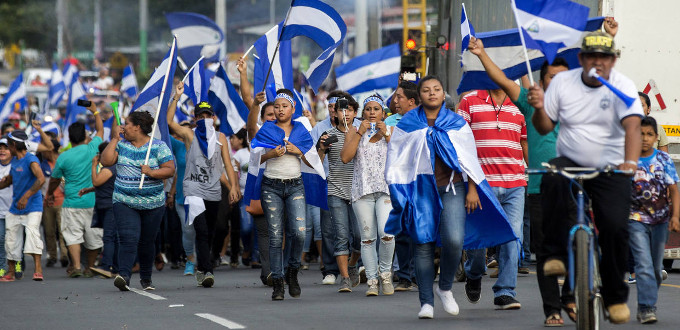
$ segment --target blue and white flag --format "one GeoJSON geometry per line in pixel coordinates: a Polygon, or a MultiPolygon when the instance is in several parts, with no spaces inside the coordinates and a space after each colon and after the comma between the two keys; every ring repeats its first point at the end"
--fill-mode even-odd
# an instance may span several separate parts
{"type": "MultiPolygon", "coordinates": [[[[465,120],[453,111],[448,111],[443,104],[433,127],[429,126],[422,106],[408,112],[394,129],[388,148],[386,166],[389,170],[385,174],[393,207],[384,231],[395,235],[403,231],[409,234],[416,244],[424,244],[438,241],[440,215],[443,208],[434,174],[435,153],[444,163],[456,172],[463,172],[466,177],[477,184],[477,189],[482,207],[466,215],[464,249],[476,249],[494,246],[518,239],[508,221],[507,216],[486,180],[478,160],[474,137],[471,129],[465,120]]],[[[465,191],[453,191],[457,194],[465,194],[465,191]]],[[[456,188],[449,186],[447,190],[456,188]]]]}
{"type": "Polygon", "coordinates": [[[193,65],[189,72],[186,73],[186,80],[184,93],[191,99],[194,105],[198,105],[200,102],[207,101],[208,97],[208,89],[209,81],[205,73],[204,62],[203,58],[201,58],[193,65]]]}
{"type": "Polygon", "coordinates": [[[181,54],[182,59],[187,63],[195,63],[202,55],[208,62],[218,62],[224,54],[220,54],[220,46],[224,38],[223,31],[211,20],[205,16],[196,13],[180,12],[173,12],[165,15],[173,34],[177,36],[178,48],[181,54]]]}
{"type": "Polygon", "coordinates": [[[173,77],[175,72],[177,61],[177,47],[176,42],[172,42],[174,47],[169,50],[161,64],[157,67],[144,88],[139,95],[132,108],[131,112],[139,110],[149,112],[153,118],[156,112],[160,107],[160,112],[158,116],[157,129],[154,138],[163,140],[169,147],[171,144],[169,130],[166,115],[173,84],[173,77]],[[162,85],[167,71],[168,73],[167,81],[165,86],[162,85]],[[159,100],[163,90],[165,90],[162,100],[159,100]],[[161,104],[159,108],[159,101],[161,104]]]}
{"type": "Polygon", "coordinates": [[[281,32],[280,40],[289,40],[296,36],[305,36],[311,39],[321,47],[324,51],[310,65],[309,69],[304,74],[315,93],[329,74],[333,61],[336,48],[342,43],[346,33],[346,26],[341,16],[329,5],[323,2],[316,0],[293,0],[285,26],[281,32]]]}
{"type": "Polygon", "coordinates": [[[467,15],[464,3],[462,4],[461,23],[461,32],[462,40],[461,53],[468,48],[469,42],[471,37],[475,37],[475,33],[474,29],[472,25],[467,17],[467,15]]]}
{"type": "Polygon", "coordinates": [[[111,130],[113,125],[114,117],[115,116],[111,116],[110,118],[103,122],[103,141],[110,141],[111,130]]]}
{"type": "MultiPolygon", "coordinates": [[[[477,37],[483,42],[485,51],[493,61],[504,73],[510,80],[516,80],[527,74],[526,60],[520,37],[517,28],[498,31],[477,33],[477,37]]],[[[481,89],[495,89],[499,88],[488,76],[481,62],[477,56],[465,49],[462,57],[463,73],[456,93],[460,94],[466,91],[481,89]]],[[[559,49],[557,56],[566,60],[570,69],[579,68],[580,64],[577,56],[580,50],[580,44],[559,49]]],[[[547,58],[539,50],[527,49],[532,70],[539,70],[547,58]]],[[[588,20],[583,34],[598,30],[602,25],[604,17],[596,17],[588,20]]]]}
{"type": "Polygon", "coordinates": [[[220,131],[228,137],[234,134],[244,127],[246,123],[249,110],[230,81],[224,68],[220,65],[214,78],[212,79],[208,93],[208,102],[213,108],[215,115],[220,121],[220,131]]]}
{"type": "Polygon", "coordinates": [[[124,68],[121,84],[120,90],[130,98],[136,97],[139,89],[138,88],[137,80],[135,74],[132,64],[130,64],[124,68]]]}
{"type": "Polygon", "coordinates": [[[62,73],[56,64],[53,64],[52,74],[49,83],[48,97],[50,106],[57,106],[63,99],[66,92],[66,86],[64,82],[62,73]]]}
{"type": "Polygon", "coordinates": [[[20,73],[14,81],[10,85],[8,91],[5,96],[0,103],[0,123],[4,123],[7,119],[10,114],[14,111],[15,104],[18,103],[20,104],[20,108],[24,108],[27,104],[26,93],[25,86],[23,82],[23,73],[20,73]]]}
{"type": "MultiPolygon", "coordinates": [[[[88,110],[84,107],[77,105],[77,100],[87,100],[86,95],[85,89],[81,83],[78,78],[78,72],[75,72],[72,78],[72,82],[69,87],[69,94],[68,101],[66,109],[66,118],[65,125],[62,129],[67,130],[69,126],[77,121],[79,115],[86,113],[88,110]]],[[[66,140],[68,138],[68,134],[64,134],[66,140]]]]}
{"type": "Polygon", "coordinates": [[[398,44],[394,44],[378,49],[372,51],[354,58],[347,63],[336,67],[335,71],[338,88],[345,91],[350,94],[354,94],[371,91],[384,88],[394,88],[398,85],[401,63],[401,53],[398,44]]]}
{"type": "MultiPolygon", "coordinates": [[[[41,129],[45,132],[51,132],[58,136],[60,135],[60,131],[59,125],[55,122],[49,121],[51,122],[42,122],[41,125],[41,129]]],[[[36,142],[41,142],[41,138],[40,133],[36,130],[33,129],[31,133],[31,141],[36,142]]]]}
{"type": "Polygon", "coordinates": [[[588,20],[589,8],[568,0],[513,0],[518,27],[521,26],[527,48],[540,50],[545,56],[549,63],[552,63],[557,54],[559,49],[572,46],[580,41],[588,20]]]}
{"type": "Polygon", "coordinates": [[[254,68],[254,86],[257,92],[266,85],[275,84],[275,90],[285,88],[292,90],[294,85],[293,68],[292,64],[291,43],[288,39],[281,42],[273,64],[272,61],[282,26],[282,22],[272,28],[256,41],[254,45],[259,58],[254,68]],[[271,64],[271,72],[265,85],[265,80],[270,66],[271,64]]]}
{"type": "Polygon", "coordinates": [[[63,70],[63,82],[67,89],[72,85],[74,79],[78,80],[77,79],[78,75],[78,71],[79,71],[76,65],[72,64],[69,62],[67,62],[63,70]]]}
{"type": "MultiPolygon", "coordinates": [[[[326,177],[322,163],[317,153],[312,137],[304,124],[298,121],[292,121],[293,128],[289,136],[288,141],[298,147],[312,167],[307,166],[301,159],[301,174],[304,186],[306,203],[312,205],[326,209],[328,209],[327,200],[327,188],[326,177]]],[[[261,192],[261,185],[266,163],[260,165],[261,157],[268,149],[276,148],[278,145],[285,146],[285,132],[272,121],[263,124],[256,135],[251,142],[251,155],[248,170],[248,175],[244,195],[244,200],[246,205],[250,205],[251,200],[260,200],[261,192]]]]}

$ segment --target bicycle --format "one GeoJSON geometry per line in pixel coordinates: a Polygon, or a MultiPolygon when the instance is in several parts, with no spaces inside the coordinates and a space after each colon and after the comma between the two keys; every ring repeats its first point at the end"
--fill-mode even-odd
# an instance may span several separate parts
{"type": "MultiPolygon", "coordinates": [[[[583,187],[583,181],[595,178],[601,174],[620,174],[631,175],[631,171],[622,171],[609,166],[602,169],[591,167],[568,167],[558,168],[543,162],[544,169],[527,169],[526,174],[560,174],[571,181],[570,192],[573,185],[577,187],[575,202],[577,206],[577,223],[570,229],[568,244],[568,278],[570,287],[575,297],[577,316],[577,329],[599,329],[600,321],[609,317],[604,305],[600,289],[602,284],[599,272],[600,252],[596,233],[592,219],[590,200],[587,209],[585,205],[586,194],[583,187]],[[587,311],[585,314],[579,311],[587,311]]],[[[573,197],[573,192],[569,194],[573,197]]]]}

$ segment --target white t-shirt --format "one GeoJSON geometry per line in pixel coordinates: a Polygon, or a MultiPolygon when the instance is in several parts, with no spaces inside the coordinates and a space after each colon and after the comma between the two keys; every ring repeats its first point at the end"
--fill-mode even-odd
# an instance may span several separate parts
{"type": "Polygon", "coordinates": [[[236,151],[232,157],[232,159],[238,162],[240,166],[239,171],[239,182],[242,194],[243,192],[244,194],[247,179],[249,162],[250,158],[250,151],[246,148],[242,148],[236,151]]]}
{"type": "MultiPolygon", "coordinates": [[[[8,187],[0,190],[0,218],[4,218],[9,210],[12,201],[13,193],[13,189],[11,185],[8,187]]],[[[5,165],[0,164],[0,179],[5,177],[10,174],[11,167],[11,163],[5,165]]]]}
{"type": "Polygon", "coordinates": [[[624,118],[633,115],[643,117],[643,111],[637,93],[637,89],[631,80],[615,70],[611,70],[609,82],[627,95],[634,97],[635,101],[629,109],[609,88],[604,85],[596,88],[586,86],[582,81],[581,75],[584,69],[579,68],[557,74],[552,80],[545,96],[544,103],[545,111],[551,120],[560,124],[557,142],[557,155],[567,157],[581,166],[602,167],[609,165],[618,165],[624,163],[625,132],[621,122],[624,118]]]}

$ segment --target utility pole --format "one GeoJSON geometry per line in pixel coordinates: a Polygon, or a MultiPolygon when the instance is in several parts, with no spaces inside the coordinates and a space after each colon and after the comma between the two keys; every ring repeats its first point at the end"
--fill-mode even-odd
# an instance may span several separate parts
{"type": "Polygon", "coordinates": [[[94,34],[93,53],[95,59],[101,59],[103,55],[102,43],[101,26],[101,20],[102,16],[101,9],[101,0],[94,0],[94,34]]]}
{"type": "Polygon", "coordinates": [[[382,47],[382,26],[381,22],[382,14],[382,1],[376,1],[371,3],[368,9],[368,20],[367,18],[368,31],[371,31],[368,34],[368,50],[374,50],[382,47]]]}
{"type": "Polygon", "coordinates": [[[142,75],[146,75],[148,70],[147,46],[148,38],[147,32],[148,26],[148,0],[140,0],[139,4],[140,6],[139,14],[140,19],[139,32],[140,50],[139,65],[139,69],[142,75]]]}
{"type": "Polygon", "coordinates": [[[64,44],[63,31],[63,27],[66,22],[64,15],[65,15],[64,0],[57,0],[56,3],[57,25],[57,34],[58,32],[57,41],[57,62],[64,58],[64,44]]]}
{"type": "Polygon", "coordinates": [[[215,0],[216,16],[215,14],[216,23],[222,31],[223,36],[223,40],[220,46],[220,60],[224,59],[227,54],[227,13],[226,0],[215,0]]]}
{"type": "Polygon", "coordinates": [[[368,52],[368,17],[367,13],[368,9],[367,0],[355,0],[355,38],[354,57],[358,56],[368,52]]]}

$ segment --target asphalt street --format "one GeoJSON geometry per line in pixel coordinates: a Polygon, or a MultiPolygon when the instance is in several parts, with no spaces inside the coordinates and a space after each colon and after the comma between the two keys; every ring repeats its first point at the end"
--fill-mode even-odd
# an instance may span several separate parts
{"type": "MultiPolygon", "coordinates": [[[[0,317],[0,329],[242,329],[425,329],[542,329],[544,319],[535,274],[519,275],[517,293],[523,308],[515,311],[494,311],[491,287],[495,280],[484,276],[482,300],[477,304],[470,304],[465,297],[463,283],[456,283],[453,288],[454,296],[461,309],[459,316],[450,316],[442,309],[440,301],[435,296],[435,318],[431,320],[418,320],[419,305],[417,292],[398,292],[391,296],[365,297],[365,284],[356,287],[352,293],[336,293],[337,286],[322,285],[318,264],[313,264],[301,276],[302,296],[298,300],[287,295],[284,301],[271,302],[271,288],[263,286],[259,280],[259,270],[242,267],[234,270],[227,266],[216,268],[214,288],[196,287],[194,279],[168,267],[159,272],[154,270],[153,279],[156,291],[142,292],[137,274],[133,274],[131,286],[137,290],[130,292],[121,292],[113,286],[113,279],[87,278],[68,279],[64,268],[45,268],[45,282],[35,282],[29,279],[33,269],[29,262],[24,279],[9,283],[0,283],[0,296],[3,302],[0,317]]],[[[672,272],[660,290],[658,308],[659,322],[649,328],[680,329],[680,318],[677,305],[680,300],[680,272],[672,272]]],[[[637,329],[642,327],[634,320],[636,308],[636,287],[631,285],[629,304],[634,319],[628,324],[615,326],[605,322],[603,329],[637,329]]],[[[576,328],[563,314],[566,324],[564,328],[576,328]]]]}

